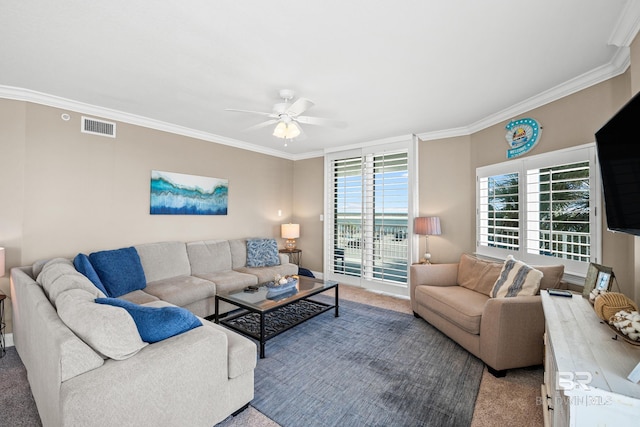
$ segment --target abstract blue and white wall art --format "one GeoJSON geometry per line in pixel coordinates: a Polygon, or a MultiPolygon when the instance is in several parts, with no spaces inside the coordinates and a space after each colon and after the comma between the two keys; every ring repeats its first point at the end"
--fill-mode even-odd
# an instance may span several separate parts
{"type": "Polygon", "coordinates": [[[151,171],[151,184],[150,213],[158,215],[227,215],[228,199],[228,179],[223,179],[206,177],[159,171],[151,171]]]}

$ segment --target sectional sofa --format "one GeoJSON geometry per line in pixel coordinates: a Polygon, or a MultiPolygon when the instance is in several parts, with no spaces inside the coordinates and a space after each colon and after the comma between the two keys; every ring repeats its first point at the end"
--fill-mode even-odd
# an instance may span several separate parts
{"type": "Polygon", "coordinates": [[[253,375],[256,364],[256,345],[250,340],[204,319],[213,314],[216,292],[224,292],[271,279],[275,275],[297,274],[297,266],[288,262],[288,257],[271,253],[271,265],[256,265],[247,250],[252,239],[188,242],[159,242],[77,256],[74,260],[58,258],[36,262],[31,266],[15,268],[11,270],[11,286],[14,344],[27,370],[29,383],[44,426],[128,426],[141,425],[212,426],[247,405],[253,399],[253,375]]]}

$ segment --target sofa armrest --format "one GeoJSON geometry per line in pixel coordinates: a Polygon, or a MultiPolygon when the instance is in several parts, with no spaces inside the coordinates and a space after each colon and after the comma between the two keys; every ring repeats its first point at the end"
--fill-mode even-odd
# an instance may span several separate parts
{"type": "Polygon", "coordinates": [[[540,295],[505,298],[491,298],[486,302],[481,321],[480,330],[480,349],[481,359],[488,365],[496,370],[502,370],[541,364],[543,359],[543,350],[544,316],[540,295]]]}
{"type": "Polygon", "coordinates": [[[279,254],[280,263],[283,264],[288,264],[290,263],[290,259],[288,255],[283,253],[279,253],[278,256],[279,254]]]}
{"type": "Polygon", "coordinates": [[[449,264],[415,264],[410,266],[410,298],[413,307],[415,298],[415,290],[418,285],[441,286],[453,286],[457,284],[458,263],[451,263],[449,264]]]}
{"type": "Polygon", "coordinates": [[[224,332],[202,326],[159,342],[148,345],[134,356],[123,361],[107,360],[101,368],[93,370],[62,383],[60,408],[65,425],[97,426],[108,420],[110,425],[214,425],[230,414],[230,400],[228,383],[227,349],[227,337],[224,332]]]}

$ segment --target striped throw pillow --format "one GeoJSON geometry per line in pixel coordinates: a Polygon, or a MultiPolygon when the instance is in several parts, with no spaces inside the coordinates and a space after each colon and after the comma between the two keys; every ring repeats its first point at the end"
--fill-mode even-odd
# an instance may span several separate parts
{"type": "Polygon", "coordinates": [[[543,273],[522,262],[517,260],[510,254],[505,261],[499,276],[494,285],[490,296],[494,298],[499,298],[536,295],[539,289],[543,273]]]}

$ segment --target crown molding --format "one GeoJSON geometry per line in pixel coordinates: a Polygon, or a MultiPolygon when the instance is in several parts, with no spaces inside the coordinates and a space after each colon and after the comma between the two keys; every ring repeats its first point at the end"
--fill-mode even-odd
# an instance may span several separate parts
{"type": "Polygon", "coordinates": [[[470,135],[492,126],[506,121],[540,107],[617,76],[625,72],[630,65],[630,49],[626,47],[619,47],[609,63],[594,69],[543,92],[509,107],[469,125],[452,129],[422,133],[417,135],[422,141],[470,135]]]}
{"type": "Polygon", "coordinates": [[[629,47],[632,43],[640,29],[640,2],[633,0],[627,0],[625,6],[616,23],[609,39],[609,44],[621,47],[629,47]]]}
{"type": "Polygon", "coordinates": [[[448,129],[417,134],[418,138],[422,141],[444,139],[462,136],[469,136],[472,132],[469,127],[465,126],[461,127],[448,129]]]}
{"type": "Polygon", "coordinates": [[[295,160],[291,154],[238,140],[169,123],[120,111],[71,100],[64,98],[27,89],[0,85],[0,98],[29,102],[76,112],[83,114],[97,116],[107,119],[135,125],[161,131],[233,147],[290,160],[295,160]]]}
{"type": "Polygon", "coordinates": [[[346,151],[356,149],[360,149],[377,145],[387,144],[391,144],[401,142],[411,141],[413,138],[413,134],[406,134],[408,135],[403,135],[385,138],[376,140],[357,143],[344,146],[328,148],[324,150],[324,154],[336,152],[346,151]]]}
{"type": "MultiPolygon", "coordinates": [[[[299,154],[295,155],[230,138],[177,125],[124,112],[71,100],[27,89],[0,85],[0,98],[30,102],[100,117],[193,138],[294,161],[324,156],[328,153],[361,148],[367,146],[410,140],[411,134],[357,143],[346,146],[299,154]]],[[[528,112],[532,110],[624,73],[630,65],[630,47],[623,46],[618,48],[610,62],[530,98],[509,107],[469,125],[455,128],[417,133],[416,136],[423,141],[449,138],[469,135],[528,112]]],[[[640,21],[634,20],[635,25],[640,21]]]]}

